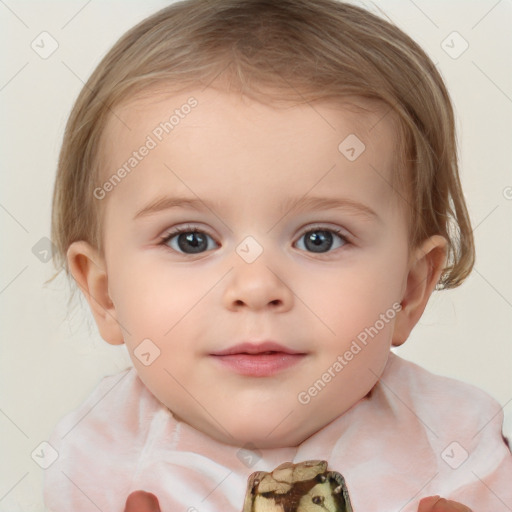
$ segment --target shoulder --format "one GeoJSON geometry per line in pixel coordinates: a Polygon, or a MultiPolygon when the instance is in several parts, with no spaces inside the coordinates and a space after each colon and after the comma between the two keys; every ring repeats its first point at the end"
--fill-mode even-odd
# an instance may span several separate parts
{"type": "Polygon", "coordinates": [[[437,375],[392,353],[388,364],[377,386],[379,391],[386,400],[403,405],[409,411],[402,414],[415,415],[417,419],[430,432],[433,444],[451,442],[458,442],[467,449],[474,448],[476,444],[486,442],[503,444],[502,432],[503,418],[503,409],[497,401],[484,391],[473,385],[448,377],[437,375]]]}
{"type": "Polygon", "coordinates": [[[475,386],[456,379],[435,374],[418,365],[391,352],[388,364],[381,378],[383,382],[395,387],[408,399],[416,403],[418,407],[428,409],[434,407],[443,409],[445,407],[452,411],[454,407],[463,408],[471,404],[488,408],[495,412],[502,409],[496,400],[483,390],[475,386]],[[429,400],[416,401],[420,398],[429,400]]]}
{"type": "Polygon", "coordinates": [[[45,470],[45,503],[52,510],[67,510],[70,502],[74,504],[74,510],[90,510],[90,502],[84,498],[83,492],[104,510],[111,510],[119,504],[115,500],[127,495],[127,486],[134,474],[142,452],[151,435],[151,429],[155,422],[165,422],[172,429],[173,417],[169,412],[146,388],[137,375],[135,369],[131,368],[117,374],[104,377],[82,404],[59,421],[51,435],[49,443],[57,455],[56,460],[45,470]],[[105,480],[109,482],[112,493],[105,493],[102,484],[105,480]]]}
{"type": "Polygon", "coordinates": [[[121,424],[125,427],[129,425],[137,424],[141,416],[149,416],[162,406],[146,388],[138,377],[134,368],[129,368],[118,373],[104,377],[96,386],[90,394],[79,407],[67,414],[56,426],[52,436],[56,442],[73,439],[80,436],[109,435],[109,431],[118,430],[121,424]]]}

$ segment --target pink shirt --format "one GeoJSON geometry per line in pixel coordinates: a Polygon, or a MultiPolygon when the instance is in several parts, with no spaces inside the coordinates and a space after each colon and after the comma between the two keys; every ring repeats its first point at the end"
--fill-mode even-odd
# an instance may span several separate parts
{"type": "Polygon", "coordinates": [[[123,512],[126,498],[131,491],[141,489],[157,494],[163,512],[241,512],[248,476],[255,471],[270,471],[285,461],[298,462],[313,459],[328,460],[329,469],[343,473],[355,512],[416,512],[421,497],[437,494],[465,504],[477,512],[510,512],[512,508],[512,455],[502,435],[503,412],[499,404],[479,389],[452,379],[433,375],[420,367],[391,353],[383,376],[370,393],[349,410],[296,447],[252,451],[223,444],[180,421],[147,390],[133,368],[103,379],[83,405],[63,419],[55,429],[49,442],[59,453],[59,457],[45,472],[45,503],[52,512],[123,512]]]}

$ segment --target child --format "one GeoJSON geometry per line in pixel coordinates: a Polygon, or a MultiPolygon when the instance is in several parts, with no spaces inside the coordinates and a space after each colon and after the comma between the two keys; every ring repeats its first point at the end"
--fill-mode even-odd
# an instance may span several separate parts
{"type": "MultiPolygon", "coordinates": [[[[61,456],[46,472],[46,504],[52,511],[122,511],[131,492],[141,488],[157,496],[162,511],[234,512],[242,509],[248,476],[255,471],[271,471],[284,462],[324,460],[345,478],[355,512],[415,511],[433,505],[433,494],[452,500],[453,510],[506,511],[512,508],[512,456],[501,434],[502,413],[498,404],[476,388],[431,374],[389,352],[408,338],[435,287],[456,288],[471,272],[474,256],[472,233],[458,177],[452,107],[442,79],[425,53],[399,29],[359,8],[332,0],[219,0],[212,2],[190,0],[169,6],[129,31],[102,61],[80,94],[66,129],[54,196],[53,236],[62,262],[86,296],[102,337],[111,344],[126,344],[135,368],[104,379],[84,405],[60,422],[50,441],[61,456]]],[[[311,504],[311,511],[328,508],[311,504]]]]}

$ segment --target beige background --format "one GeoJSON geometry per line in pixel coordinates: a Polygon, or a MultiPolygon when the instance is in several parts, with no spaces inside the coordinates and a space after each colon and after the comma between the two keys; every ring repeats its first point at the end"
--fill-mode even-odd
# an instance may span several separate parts
{"type": "MultiPolygon", "coordinates": [[[[0,31],[4,56],[0,74],[1,140],[0,226],[3,240],[0,279],[1,342],[0,377],[0,511],[42,511],[41,484],[44,471],[31,458],[32,451],[47,438],[58,419],[79,404],[103,375],[119,371],[130,364],[124,349],[108,346],[99,337],[82,301],[68,307],[66,281],[60,278],[46,286],[42,283],[53,274],[52,263],[44,261],[45,237],[49,237],[50,201],[59,147],[66,119],[74,100],[87,77],[115,40],[131,25],[169,3],[162,0],[133,1],[33,1],[7,0],[0,2],[0,31]],[[51,39],[39,35],[46,30],[59,45],[55,52],[44,60],[30,47],[34,39],[40,52],[51,49],[51,39]]],[[[503,406],[510,423],[512,417],[512,76],[511,32],[512,4],[509,0],[454,1],[428,0],[384,0],[377,2],[359,2],[375,12],[382,12],[417,40],[429,53],[446,79],[454,101],[458,120],[462,177],[477,241],[477,261],[474,273],[459,290],[435,293],[421,322],[399,353],[435,372],[475,384],[494,396],[503,406]],[[464,39],[469,46],[459,57],[453,58],[465,47],[464,39]]]]}

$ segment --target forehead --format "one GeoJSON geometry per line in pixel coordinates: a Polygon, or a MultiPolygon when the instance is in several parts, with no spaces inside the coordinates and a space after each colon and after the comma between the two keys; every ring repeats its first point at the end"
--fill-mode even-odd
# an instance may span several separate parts
{"type": "Polygon", "coordinates": [[[261,102],[235,93],[210,88],[176,92],[151,90],[116,109],[115,115],[111,115],[102,139],[102,182],[108,181],[118,170],[124,168],[123,179],[109,195],[108,202],[128,189],[138,206],[160,192],[163,185],[187,193],[187,181],[200,185],[198,192],[219,193],[219,201],[229,196],[225,190],[261,187],[260,192],[270,183],[293,195],[302,195],[308,187],[323,185],[327,190],[343,173],[328,173],[330,165],[343,167],[345,180],[362,188],[372,181],[371,187],[375,190],[375,180],[390,181],[395,159],[396,137],[394,117],[382,104],[356,98],[301,103],[278,101],[261,102]],[[322,174],[329,174],[319,185],[314,184],[322,174]]]}
{"type": "MultiPolygon", "coordinates": [[[[350,125],[361,137],[369,142],[385,133],[389,137],[393,137],[397,132],[397,120],[391,108],[381,100],[352,96],[319,99],[312,101],[298,91],[291,91],[287,98],[282,91],[277,92],[263,87],[259,93],[246,96],[237,91],[230,93],[225,90],[221,82],[220,89],[212,86],[205,89],[190,88],[186,90],[175,90],[164,83],[149,87],[119,105],[111,112],[104,131],[102,141],[107,141],[112,136],[122,138],[136,146],[141,131],[159,138],[160,124],[171,124],[172,137],[165,137],[169,132],[161,133],[166,143],[177,138],[185,125],[191,127],[199,111],[203,128],[208,121],[213,126],[218,122],[211,123],[213,117],[217,116],[219,109],[223,111],[222,118],[215,121],[238,123],[242,121],[248,127],[259,118],[273,114],[271,121],[277,125],[282,123],[308,130],[309,125],[312,137],[315,127],[320,126],[324,129],[338,130],[340,121],[350,125]],[[231,116],[233,110],[244,110],[243,116],[231,116]],[[190,113],[194,114],[188,122],[182,122],[190,113]],[[304,114],[310,114],[309,120],[304,114]],[[179,130],[174,129],[181,125],[179,130]]],[[[109,145],[102,144],[108,156],[109,145]]],[[[268,126],[266,130],[271,131],[273,126],[268,126]]]]}

